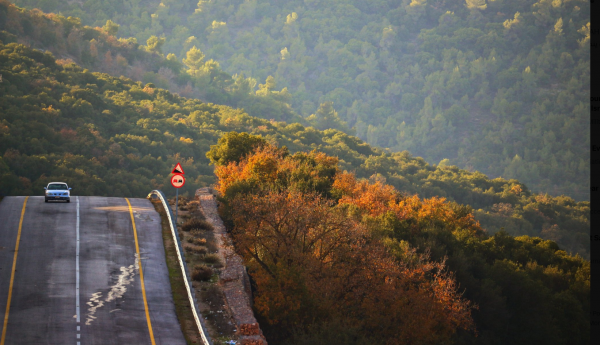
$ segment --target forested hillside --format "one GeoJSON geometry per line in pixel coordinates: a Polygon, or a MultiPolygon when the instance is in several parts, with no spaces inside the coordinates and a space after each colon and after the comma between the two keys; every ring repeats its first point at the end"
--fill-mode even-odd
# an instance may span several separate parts
{"type": "MultiPolygon", "coordinates": [[[[589,136],[588,132],[590,3],[583,0],[405,0],[401,1],[381,0],[288,0],[284,1],[246,0],[201,1],[151,0],[64,2],[48,0],[15,0],[16,4],[82,18],[84,24],[102,27],[110,20],[119,25],[117,37],[136,37],[138,42],[162,42],[162,53],[173,53],[172,60],[184,61],[194,46],[230,74],[241,74],[263,83],[263,89],[286,88],[284,100],[318,129],[337,128],[357,135],[371,144],[398,151],[407,150],[433,164],[448,159],[450,164],[496,177],[517,178],[535,191],[568,195],[580,200],[589,200],[589,136]]],[[[165,80],[165,76],[148,74],[145,81],[165,80]]],[[[203,82],[193,79],[191,85],[203,82]]]]}
{"type": "Polygon", "coordinates": [[[183,96],[244,109],[250,114],[262,118],[306,123],[302,117],[298,115],[291,109],[289,92],[285,89],[277,91],[272,80],[264,85],[259,85],[259,89],[255,93],[256,80],[239,75],[232,76],[223,71],[217,61],[205,58],[201,51],[195,49],[182,63],[172,54],[165,57],[161,50],[165,40],[154,37],[148,40],[145,45],[137,43],[135,38],[117,38],[113,35],[119,30],[119,25],[109,21],[104,26],[92,28],[81,24],[80,18],[53,14],[46,14],[36,9],[30,11],[17,7],[5,0],[0,0],[0,39],[6,43],[17,42],[45,51],[51,52],[64,63],[73,62],[92,71],[103,72],[113,75],[123,75],[138,81],[149,82],[183,96]]]}
{"type": "Polygon", "coordinates": [[[354,174],[340,171],[337,158],[318,152],[290,154],[287,149],[274,147],[261,138],[246,134],[228,133],[206,154],[216,166],[217,186],[221,196],[221,212],[233,238],[236,250],[241,253],[254,282],[254,308],[270,344],[300,345],[437,344],[587,344],[589,340],[589,262],[568,256],[553,242],[527,236],[513,237],[502,231],[488,237],[475,220],[469,208],[437,197],[425,198],[398,193],[396,189],[379,181],[358,180],[354,174]]]}
{"type": "Polygon", "coordinates": [[[533,193],[518,180],[490,179],[480,173],[474,173],[443,164],[433,166],[407,152],[389,153],[369,145],[357,138],[336,130],[321,131],[311,127],[250,117],[240,110],[181,97],[152,85],[90,72],[63,60],[57,62],[53,56],[16,43],[0,44],[0,73],[3,77],[0,92],[0,195],[36,195],[48,181],[69,180],[78,195],[143,196],[152,188],[165,188],[168,184],[168,175],[176,161],[183,163],[188,179],[185,190],[191,191],[214,182],[213,171],[204,154],[225,133],[233,131],[254,133],[286,147],[292,152],[306,152],[315,149],[339,158],[340,169],[356,172],[357,177],[387,182],[403,193],[443,197],[474,208],[477,219],[492,234],[503,227],[509,234],[538,236],[555,241],[568,251],[589,258],[590,202],[577,202],[566,196],[555,197],[533,193]]]}

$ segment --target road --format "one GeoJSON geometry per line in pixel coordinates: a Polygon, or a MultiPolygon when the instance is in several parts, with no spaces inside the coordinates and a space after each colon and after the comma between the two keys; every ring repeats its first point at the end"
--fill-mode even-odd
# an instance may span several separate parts
{"type": "Polygon", "coordinates": [[[0,345],[27,344],[49,344],[72,345],[95,344],[158,344],[173,345],[186,344],[175,314],[161,233],[160,217],[148,200],[98,197],[72,197],[70,203],[57,202],[44,203],[44,197],[5,197],[0,203],[0,323],[2,334],[0,345]],[[140,257],[136,247],[136,234],[140,257]]]}

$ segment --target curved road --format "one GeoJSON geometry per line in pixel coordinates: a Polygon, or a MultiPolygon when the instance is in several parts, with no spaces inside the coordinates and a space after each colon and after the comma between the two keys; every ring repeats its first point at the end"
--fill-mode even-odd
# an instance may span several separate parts
{"type": "Polygon", "coordinates": [[[70,203],[45,203],[42,197],[5,197],[0,204],[0,326],[2,330],[0,345],[27,344],[77,344],[158,344],[173,345],[186,344],[175,314],[162,240],[160,218],[148,200],[98,197],[72,197],[70,203]]]}

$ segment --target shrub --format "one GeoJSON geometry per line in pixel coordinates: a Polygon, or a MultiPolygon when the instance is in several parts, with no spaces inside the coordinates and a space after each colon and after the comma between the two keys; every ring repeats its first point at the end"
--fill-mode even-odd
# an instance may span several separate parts
{"type": "Polygon", "coordinates": [[[206,263],[212,264],[216,267],[222,267],[222,264],[220,259],[218,255],[216,254],[206,254],[203,259],[206,263]]]}
{"type": "Polygon", "coordinates": [[[192,218],[185,221],[185,222],[182,226],[182,230],[184,231],[199,230],[212,230],[212,225],[206,221],[196,218],[192,218]]]}
{"type": "Polygon", "coordinates": [[[206,247],[190,243],[184,243],[183,246],[184,250],[189,251],[195,253],[201,254],[203,255],[207,253],[208,251],[206,247]]]}
{"type": "Polygon", "coordinates": [[[198,245],[203,245],[203,246],[207,244],[207,240],[204,238],[194,238],[192,239],[193,243],[194,243],[198,245]]]}
{"type": "Polygon", "coordinates": [[[193,270],[192,275],[192,279],[198,281],[204,281],[209,280],[212,276],[214,272],[211,268],[205,265],[196,265],[193,270]]]}

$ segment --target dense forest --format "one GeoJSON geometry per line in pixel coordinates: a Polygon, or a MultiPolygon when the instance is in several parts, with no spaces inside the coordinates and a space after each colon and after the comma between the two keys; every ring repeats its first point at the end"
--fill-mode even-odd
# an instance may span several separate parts
{"type": "MultiPolygon", "coordinates": [[[[108,32],[124,39],[131,37],[157,51],[171,56],[171,61],[190,61],[190,55],[210,59],[212,68],[246,79],[257,94],[284,88],[276,98],[284,104],[250,108],[251,101],[242,105],[252,116],[281,120],[272,109],[287,109],[303,116],[303,120],[320,129],[335,128],[357,136],[373,145],[400,151],[407,150],[433,164],[443,161],[471,171],[480,171],[489,176],[519,179],[535,191],[558,195],[568,195],[578,200],[589,200],[588,133],[590,2],[582,0],[402,0],[339,0],[335,1],[307,0],[269,1],[265,0],[181,1],[172,0],[84,1],[14,0],[18,5],[80,18],[85,25],[114,28],[108,32]]],[[[236,79],[223,76],[202,99],[221,104],[241,105],[216,89],[227,89],[236,79]]],[[[162,87],[169,82],[171,74],[152,69],[137,76],[162,87]]],[[[191,85],[207,91],[207,78],[198,78],[195,67],[185,64],[192,77],[191,85]]]]}
{"type": "Polygon", "coordinates": [[[382,182],[357,179],[355,174],[340,170],[337,158],[315,151],[291,154],[287,148],[277,148],[258,136],[228,133],[206,154],[215,165],[222,205],[220,209],[238,251],[242,254],[255,285],[254,307],[270,344],[365,344],[589,344],[590,265],[587,261],[567,255],[554,242],[530,236],[511,237],[503,230],[490,237],[484,232],[468,207],[436,197],[428,198],[405,194],[382,182]]]}
{"type": "Polygon", "coordinates": [[[239,75],[230,75],[223,71],[218,62],[206,58],[200,50],[195,49],[181,62],[172,54],[164,55],[161,51],[165,41],[156,37],[148,39],[145,45],[137,43],[135,38],[117,38],[113,35],[119,30],[119,25],[109,21],[101,27],[93,28],[82,24],[79,18],[54,14],[46,14],[36,9],[30,11],[16,7],[5,0],[0,0],[0,40],[7,42],[18,42],[43,51],[48,51],[65,63],[72,62],[92,71],[103,72],[113,75],[123,75],[137,81],[150,82],[159,87],[189,98],[197,98],[210,102],[245,109],[250,115],[270,119],[306,123],[303,118],[295,113],[289,104],[290,95],[286,88],[277,91],[272,79],[259,86],[255,92],[256,80],[239,75]]]}
{"type": "Polygon", "coordinates": [[[151,189],[168,187],[168,175],[175,163],[181,161],[189,178],[184,189],[190,192],[214,182],[213,168],[204,155],[223,134],[231,131],[250,132],[287,147],[292,152],[304,152],[316,149],[338,158],[340,168],[355,173],[357,177],[385,181],[400,191],[425,197],[442,197],[473,207],[476,217],[490,234],[502,229],[513,235],[537,236],[555,241],[570,253],[578,253],[589,260],[590,202],[577,202],[566,196],[555,197],[534,193],[517,180],[490,179],[481,173],[462,170],[446,164],[431,165],[407,152],[391,153],[371,146],[341,131],[330,129],[323,131],[302,125],[254,118],[238,109],[185,98],[148,84],[88,71],[76,65],[17,43],[0,44],[0,73],[3,77],[0,89],[0,195],[36,195],[50,180],[70,180],[78,195],[145,196],[151,189]]]}

